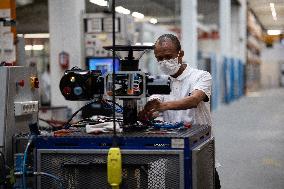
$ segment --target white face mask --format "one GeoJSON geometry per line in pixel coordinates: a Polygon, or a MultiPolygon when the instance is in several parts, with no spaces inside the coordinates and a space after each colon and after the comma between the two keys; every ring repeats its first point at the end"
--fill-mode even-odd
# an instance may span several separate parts
{"type": "Polygon", "coordinates": [[[176,58],[167,60],[159,61],[158,62],[159,67],[161,71],[162,71],[167,75],[173,75],[177,73],[181,65],[181,64],[178,63],[178,57],[176,58]]]}

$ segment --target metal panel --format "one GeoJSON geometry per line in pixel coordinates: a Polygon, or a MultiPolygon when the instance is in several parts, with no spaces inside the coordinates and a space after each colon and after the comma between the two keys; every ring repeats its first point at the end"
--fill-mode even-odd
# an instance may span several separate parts
{"type": "MultiPolygon", "coordinates": [[[[184,179],[183,175],[184,171],[183,154],[183,150],[122,150],[123,166],[123,181],[121,187],[125,189],[140,188],[157,189],[184,188],[184,179]]],[[[107,155],[108,150],[46,150],[38,150],[37,157],[37,171],[45,172],[56,175],[63,180],[64,188],[70,188],[83,189],[88,188],[109,189],[107,181],[107,171],[106,167],[107,155]]],[[[58,188],[58,183],[55,181],[45,177],[41,178],[38,178],[38,188],[44,189],[47,188],[58,188]]]]}
{"type": "Polygon", "coordinates": [[[5,69],[2,67],[0,67],[0,77],[1,75],[0,84],[0,90],[1,88],[0,97],[0,148],[3,148],[4,146],[4,134],[5,124],[6,108],[5,104],[7,91],[6,88],[7,88],[6,81],[7,83],[6,77],[7,79],[7,69],[5,69]]]}
{"type": "Polygon", "coordinates": [[[30,83],[30,77],[37,76],[37,72],[35,67],[10,67],[0,67],[1,79],[0,85],[1,89],[0,94],[1,99],[0,104],[1,115],[0,120],[0,132],[1,130],[0,140],[4,145],[4,150],[8,165],[12,165],[13,161],[12,150],[12,136],[19,133],[23,132],[27,132],[29,129],[28,124],[37,122],[37,112],[27,115],[19,116],[15,117],[14,108],[14,102],[34,101],[38,101],[38,89],[32,89],[30,83]],[[24,79],[24,86],[20,87],[15,84],[20,81],[24,79]]]}
{"type": "Polygon", "coordinates": [[[214,182],[215,174],[214,176],[215,160],[215,148],[214,139],[213,137],[203,143],[192,150],[192,181],[193,189],[214,189],[214,182]]]}

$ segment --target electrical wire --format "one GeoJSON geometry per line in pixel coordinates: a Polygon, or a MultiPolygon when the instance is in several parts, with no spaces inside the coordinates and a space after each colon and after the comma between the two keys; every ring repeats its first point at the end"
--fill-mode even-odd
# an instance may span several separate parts
{"type": "Polygon", "coordinates": [[[116,102],[111,101],[113,100],[102,99],[102,100],[106,105],[111,107],[112,109],[114,105],[115,107],[115,112],[119,113],[123,113],[123,107],[116,102]],[[109,102],[111,103],[113,104],[109,104],[109,102]]]}
{"type": "Polygon", "coordinates": [[[26,177],[25,179],[26,171],[26,165],[28,153],[29,148],[33,141],[34,137],[34,135],[31,135],[29,138],[29,139],[24,152],[24,156],[22,168],[22,180],[23,188],[26,189],[27,185],[26,187],[26,177]]]}
{"type": "Polygon", "coordinates": [[[47,176],[59,182],[60,184],[60,188],[63,189],[63,184],[62,180],[58,177],[54,175],[44,172],[34,172],[34,175],[39,176],[43,176],[41,175],[47,176]]]}
{"type": "Polygon", "coordinates": [[[65,123],[64,121],[54,120],[49,120],[41,118],[38,118],[39,120],[44,122],[51,126],[52,127],[58,127],[65,123]]]}
{"type": "Polygon", "coordinates": [[[117,139],[116,124],[115,117],[116,119],[115,110],[115,105],[114,107],[115,101],[115,57],[115,42],[116,38],[115,31],[115,21],[116,17],[115,4],[115,0],[112,0],[112,8],[111,6],[112,12],[112,36],[113,48],[112,55],[113,63],[112,68],[113,72],[112,76],[112,88],[113,112],[113,147],[117,147],[118,144],[117,139]]]}
{"type": "MultiPolygon", "coordinates": [[[[98,100],[96,99],[91,101],[83,106],[75,112],[72,115],[68,120],[68,121],[63,123],[60,127],[67,128],[70,126],[70,123],[75,116],[82,110],[90,105],[94,103],[98,103],[99,102],[111,107],[112,108],[114,113],[112,113],[115,114],[115,112],[119,113],[123,113],[123,107],[118,104],[118,103],[114,101],[101,98],[102,99],[98,100]],[[113,104],[109,104],[110,101],[113,104]],[[115,107],[117,106],[118,108],[115,107]]],[[[49,125],[51,122],[52,121],[42,119],[42,121],[46,121],[49,125]]],[[[115,119],[115,115],[114,115],[114,119],[115,119]]]]}
{"type": "Polygon", "coordinates": [[[70,123],[72,120],[77,114],[78,113],[85,108],[90,105],[99,101],[95,99],[96,100],[93,100],[83,106],[75,112],[74,112],[70,118],[69,118],[67,122],[65,122],[62,126],[63,128],[67,128],[70,127],[70,123]]]}

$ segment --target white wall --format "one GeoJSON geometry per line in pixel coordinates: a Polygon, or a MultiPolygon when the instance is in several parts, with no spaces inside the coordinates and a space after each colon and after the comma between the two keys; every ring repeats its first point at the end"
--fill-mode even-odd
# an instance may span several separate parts
{"type": "MultiPolygon", "coordinates": [[[[167,29],[166,27],[155,25],[148,23],[136,23],[136,26],[139,34],[137,42],[141,43],[142,44],[146,42],[148,43],[150,42],[155,43],[158,38],[159,37],[164,34],[172,34],[178,36],[178,34],[167,29]]],[[[150,73],[152,75],[160,75],[163,73],[158,69],[157,62],[157,61],[154,55],[154,51],[152,50],[142,56],[139,62],[139,67],[142,71],[150,73]]]]}
{"type": "Polygon", "coordinates": [[[261,84],[263,88],[270,88],[277,87],[279,86],[280,78],[280,65],[279,65],[282,61],[284,64],[284,45],[282,45],[279,43],[275,44],[274,44],[273,48],[266,48],[262,50],[261,58],[262,62],[261,67],[261,84]]]}

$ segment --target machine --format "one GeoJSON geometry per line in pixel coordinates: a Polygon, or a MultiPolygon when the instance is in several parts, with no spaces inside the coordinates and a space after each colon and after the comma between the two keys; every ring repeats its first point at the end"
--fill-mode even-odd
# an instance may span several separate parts
{"type": "MultiPolygon", "coordinates": [[[[123,126],[126,127],[135,125],[137,121],[137,100],[141,99],[153,94],[170,94],[170,81],[169,77],[165,78],[156,78],[138,70],[139,60],[134,58],[134,52],[136,51],[143,52],[154,48],[151,46],[116,46],[114,50],[119,51],[127,52],[127,56],[119,60],[119,66],[116,61],[115,67],[120,69],[115,72],[115,94],[116,98],[122,100],[124,113],[123,114],[123,126]]],[[[78,68],[74,68],[71,70],[66,71],[60,82],[60,89],[66,100],[90,100],[94,98],[102,98],[104,97],[108,99],[112,97],[112,87],[113,77],[111,72],[102,74],[102,70],[82,70],[78,68]]],[[[103,66],[101,62],[95,66],[101,68],[109,66],[104,62],[103,66]]],[[[113,47],[105,47],[105,49],[111,50],[113,47]]]]}
{"type": "MultiPolygon", "coordinates": [[[[24,163],[20,163],[19,170],[25,173],[26,187],[41,189],[58,188],[89,188],[108,189],[112,188],[108,182],[110,180],[121,183],[116,188],[130,189],[137,188],[146,188],[153,189],[158,188],[193,189],[214,189],[214,166],[215,162],[214,145],[214,140],[211,135],[211,127],[206,125],[186,125],[182,123],[167,123],[160,121],[154,121],[142,123],[137,120],[137,101],[153,93],[158,93],[166,94],[170,92],[170,83],[168,79],[163,81],[155,79],[138,70],[138,61],[133,58],[133,50],[144,50],[150,47],[117,46],[116,50],[128,51],[128,56],[120,61],[120,69],[115,74],[114,81],[112,73],[103,73],[99,70],[89,70],[85,71],[78,68],[66,71],[60,82],[60,88],[63,96],[68,100],[90,100],[90,102],[102,103],[105,108],[115,107],[116,113],[117,135],[113,136],[113,117],[94,115],[89,118],[72,123],[71,119],[62,127],[66,129],[54,131],[50,133],[43,132],[33,138],[33,150],[26,150],[28,154],[24,163]],[[121,163],[121,168],[114,169],[114,177],[109,178],[109,170],[117,165],[109,156],[109,150],[113,145],[114,137],[122,155],[113,158],[121,163]],[[122,100],[122,105],[116,104],[109,100],[114,92],[107,88],[115,81],[115,91],[116,98],[122,100]],[[120,172],[122,177],[116,177],[120,172]]],[[[16,144],[27,143],[27,137],[19,136],[16,140],[16,144]]],[[[23,178],[19,177],[18,184],[20,189],[23,178]]]]}

